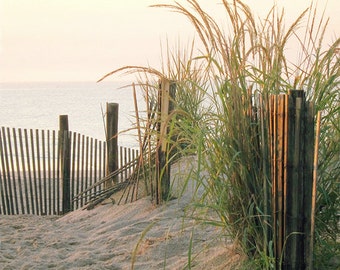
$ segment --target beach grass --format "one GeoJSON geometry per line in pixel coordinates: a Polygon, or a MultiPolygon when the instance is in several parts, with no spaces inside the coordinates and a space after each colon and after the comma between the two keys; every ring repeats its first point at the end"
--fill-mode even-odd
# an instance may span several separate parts
{"type": "MultiPolygon", "coordinates": [[[[175,110],[169,115],[168,122],[169,130],[167,139],[170,150],[166,161],[170,164],[182,156],[193,155],[197,156],[195,170],[190,175],[197,183],[197,192],[192,214],[198,220],[220,227],[225,235],[236,242],[249,259],[244,265],[251,265],[257,269],[274,269],[273,240],[270,234],[270,213],[269,209],[271,177],[268,168],[269,153],[268,146],[268,121],[264,120],[267,112],[253,112],[253,108],[263,104],[267,104],[269,95],[286,93],[291,89],[301,89],[305,91],[308,100],[314,103],[316,108],[315,113],[322,111],[317,188],[317,202],[315,240],[315,269],[327,269],[330,260],[339,253],[339,232],[340,126],[339,56],[340,38],[334,38],[333,44],[324,44],[323,39],[327,29],[328,20],[313,2],[287,27],[284,10],[274,6],[264,18],[257,18],[246,4],[239,0],[230,1],[222,0],[221,5],[225,10],[226,18],[225,25],[219,24],[212,15],[205,12],[197,0],[187,0],[186,5],[177,3],[156,5],[153,7],[164,8],[185,15],[196,31],[201,47],[197,51],[195,41],[184,49],[179,45],[172,50],[167,43],[167,49],[163,58],[163,67],[161,71],[148,67],[126,66],[106,75],[105,77],[121,71],[138,73],[139,85],[144,92],[147,105],[147,110],[143,128],[150,145],[147,160],[152,168],[152,159],[151,154],[155,148],[157,113],[152,106],[157,100],[158,78],[165,78],[176,83],[175,110]],[[214,219],[202,216],[202,209],[212,210],[216,215],[214,219]],[[287,53],[291,45],[295,47],[296,57],[287,53]]],[[[187,259],[191,261],[191,241],[187,259]]]]}

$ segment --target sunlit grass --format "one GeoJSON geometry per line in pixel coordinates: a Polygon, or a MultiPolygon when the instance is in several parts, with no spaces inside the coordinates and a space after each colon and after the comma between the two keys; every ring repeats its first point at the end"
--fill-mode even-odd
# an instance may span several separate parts
{"type": "Polygon", "coordinates": [[[330,258],[339,251],[339,243],[336,238],[339,232],[340,129],[339,49],[340,39],[336,38],[331,45],[322,44],[328,21],[323,15],[318,19],[318,10],[311,5],[291,24],[286,26],[284,11],[274,6],[265,18],[256,18],[248,6],[241,1],[221,1],[227,17],[224,25],[219,25],[212,16],[206,13],[195,0],[188,0],[184,6],[177,3],[167,5],[161,4],[155,6],[172,10],[186,16],[196,30],[199,41],[203,46],[199,51],[195,51],[195,43],[190,44],[187,49],[181,50],[179,46],[173,50],[168,47],[163,60],[163,69],[159,71],[148,67],[124,67],[107,75],[122,71],[135,72],[139,74],[140,84],[148,104],[147,117],[144,122],[144,133],[152,147],[149,147],[148,164],[151,169],[153,160],[151,154],[154,150],[158,135],[155,129],[157,118],[157,110],[151,105],[156,103],[158,87],[155,77],[164,77],[176,83],[177,87],[174,110],[167,120],[169,124],[168,144],[170,149],[168,159],[169,164],[184,155],[197,155],[196,172],[190,175],[205,192],[199,194],[195,204],[197,211],[202,208],[212,209],[217,215],[217,220],[206,219],[206,223],[218,225],[237,243],[259,269],[273,269],[273,244],[270,234],[270,202],[269,193],[271,182],[269,169],[268,130],[267,112],[252,109],[267,104],[269,95],[284,93],[291,89],[303,89],[309,101],[314,102],[316,106],[316,113],[323,110],[318,176],[318,188],[316,222],[315,264],[318,269],[324,269],[330,258]],[[293,43],[299,53],[298,59],[293,59],[285,53],[293,43]]]}

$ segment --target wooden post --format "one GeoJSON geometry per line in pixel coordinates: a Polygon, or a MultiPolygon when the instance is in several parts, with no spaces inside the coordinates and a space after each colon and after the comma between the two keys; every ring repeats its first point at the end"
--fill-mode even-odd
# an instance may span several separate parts
{"type": "Polygon", "coordinates": [[[314,110],[313,105],[305,101],[304,92],[299,90],[291,90],[288,95],[276,96],[271,99],[271,112],[270,129],[272,165],[272,207],[274,246],[274,251],[276,259],[276,269],[313,269],[312,255],[313,253],[313,211],[312,188],[313,184],[314,132],[314,110]]]}
{"type": "MultiPolygon", "coordinates": [[[[118,155],[118,115],[119,103],[107,103],[106,113],[107,111],[106,125],[107,157],[107,175],[117,170],[118,168],[118,164],[119,160],[118,155]]],[[[110,188],[113,184],[118,182],[118,176],[116,175],[110,180],[105,183],[105,188],[110,188]]]]}
{"type": "Polygon", "coordinates": [[[297,255],[298,243],[302,232],[299,228],[299,208],[301,196],[300,197],[301,192],[300,183],[302,182],[299,176],[300,166],[300,156],[302,155],[300,147],[301,139],[301,112],[302,100],[293,93],[289,95],[288,122],[288,149],[287,172],[287,181],[286,185],[287,187],[285,199],[286,199],[285,228],[285,241],[286,243],[284,251],[284,269],[300,269],[295,267],[298,263],[297,260],[300,259],[297,255]]]}
{"type": "Polygon", "coordinates": [[[306,109],[306,116],[305,133],[305,137],[304,172],[303,187],[304,191],[303,204],[304,224],[303,222],[304,238],[304,243],[305,267],[309,270],[313,270],[313,251],[314,231],[312,227],[312,220],[314,220],[313,199],[313,175],[314,153],[314,144],[317,145],[317,142],[314,143],[314,117],[315,113],[313,104],[307,104],[306,109]]]}
{"type": "Polygon", "coordinates": [[[311,214],[309,243],[309,247],[306,253],[308,257],[307,258],[307,266],[311,270],[313,270],[313,266],[314,260],[313,261],[314,251],[314,244],[315,222],[316,200],[317,184],[318,162],[319,146],[320,134],[321,116],[321,112],[319,111],[317,115],[316,123],[315,140],[314,154],[313,161],[313,181],[312,185],[311,206],[311,214]]]}
{"type": "MultiPolygon", "coordinates": [[[[276,159],[276,165],[277,173],[276,171],[277,179],[277,210],[278,222],[283,225],[284,207],[284,198],[285,200],[284,191],[284,181],[281,180],[284,178],[284,141],[285,125],[284,127],[285,121],[285,114],[284,116],[285,103],[284,105],[285,100],[284,96],[277,96],[277,106],[276,110],[277,116],[276,115],[277,127],[277,137],[276,150],[277,154],[276,159]]],[[[277,241],[279,246],[278,254],[280,254],[282,251],[281,247],[284,240],[283,237],[283,230],[284,230],[283,226],[279,228],[277,241]]]]}
{"type": "Polygon", "coordinates": [[[60,115],[59,120],[59,146],[61,166],[62,180],[62,209],[63,215],[71,211],[71,200],[70,177],[70,147],[69,134],[68,115],[60,115]]]}
{"type": "Polygon", "coordinates": [[[158,102],[159,108],[159,116],[158,131],[159,135],[158,142],[158,146],[156,154],[156,167],[157,179],[155,185],[155,193],[154,197],[157,205],[163,201],[169,199],[170,195],[170,168],[168,160],[169,160],[169,146],[168,129],[169,115],[173,109],[173,100],[175,96],[176,88],[176,84],[171,82],[167,78],[162,78],[160,82],[158,102]]]}
{"type": "Polygon", "coordinates": [[[273,234],[272,233],[270,225],[270,205],[271,193],[269,181],[270,179],[270,158],[269,160],[270,148],[269,142],[270,140],[269,135],[271,124],[269,117],[269,107],[265,107],[265,102],[270,102],[267,98],[263,99],[262,96],[259,96],[259,113],[260,131],[262,135],[261,138],[261,144],[260,144],[262,155],[262,170],[264,174],[263,181],[263,189],[264,199],[263,197],[264,202],[263,206],[264,210],[264,233],[265,231],[263,242],[264,249],[266,253],[265,253],[268,257],[270,253],[269,246],[269,242],[273,234]]]}

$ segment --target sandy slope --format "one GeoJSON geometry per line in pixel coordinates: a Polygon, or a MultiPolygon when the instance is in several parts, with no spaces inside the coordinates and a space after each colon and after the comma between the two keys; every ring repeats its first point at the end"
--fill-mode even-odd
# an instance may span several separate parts
{"type": "Polygon", "coordinates": [[[190,200],[190,192],[187,192],[184,197],[179,200],[173,200],[160,207],[154,207],[150,202],[150,198],[144,198],[132,203],[124,205],[114,205],[110,203],[98,206],[92,210],[78,210],[62,217],[16,216],[0,216],[0,269],[149,269],[184,269],[188,263],[188,256],[192,239],[192,251],[191,257],[195,258],[191,265],[192,269],[235,269],[235,265],[241,257],[233,250],[231,243],[227,244],[224,239],[220,239],[221,232],[214,227],[199,225],[187,217],[185,210],[190,200]]]}

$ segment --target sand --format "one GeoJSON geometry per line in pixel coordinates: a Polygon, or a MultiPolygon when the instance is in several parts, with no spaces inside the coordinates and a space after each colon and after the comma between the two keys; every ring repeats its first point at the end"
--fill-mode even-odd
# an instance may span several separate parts
{"type": "Polygon", "coordinates": [[[232,243],[228,242],[219,229],[213,226],[201,224],[189,217],[186,210],[191,200],[191,192],[186,192],[184,196],[179,199],[175,199],[161,206],[155,207],[147,196],[135,202],[122,205],[117,205],[108,200],[91,210],[84,210],[80,209],[61,217],[35,216],[31,215],[15,216],[0,216],[0,269],[116,269],[191,269],[236,269],[240,260],[240,256],[232,243]],[[189,264],[188,260],[189,256],[193,259],[189,264]]]}

